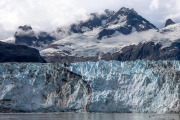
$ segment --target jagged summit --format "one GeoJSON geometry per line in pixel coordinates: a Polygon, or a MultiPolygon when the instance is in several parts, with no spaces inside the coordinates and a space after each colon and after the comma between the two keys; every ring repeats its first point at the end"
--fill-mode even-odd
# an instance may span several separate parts
{"type": "Polygon", "coordinates": [[[129,8],[124,7],[120,8],[118,12],[123,12],[127,14],[127,13],[131,13],[138,14],[134,9],[135,8],[130,9],[130,8],[129,8]]]}
{"type": "Polygon", "coordinates": [[[127,35],[135,31],[139,32],[144,31],[151,29],[159,29],[147,20],[141,16],[133,9],[131,9],[123,7],[124,8],[122,8],[107,19],[106,23],[106,27],[99,33],[98,39],[101,39],[105,36],[110,37],[116,32],[126,35],[127,35]]]}
{"type": "Polygon", "coordinates": [[[19,26],[18,29],[20,29],[24,31],[28,31],[32,30],[32,27],[29,25],[25,25],[23,26],[19,26]]]}
{"type": "Polygon", "coordinates": [[[115,12],[108,9],[105,9],[104,11],[106,14],[111,15],[115,13],[115,12]]]}
{"type": "Polygon", "coordinates": [[[168,19],[167,21],[166,19],[165,27],[169,26],[170,25],[175,24],[175,22],[170,19],[168,19]]]}

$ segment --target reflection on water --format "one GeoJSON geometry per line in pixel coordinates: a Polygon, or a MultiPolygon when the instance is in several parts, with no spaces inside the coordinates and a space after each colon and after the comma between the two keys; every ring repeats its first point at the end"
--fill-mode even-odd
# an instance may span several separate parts
{"type": "Polygon", "coordinates": [[[111,113],[55,113],[51,114],[0,114],[0,120],[180,120],[180,115],[178,114],[129,114],[111,113]]]}

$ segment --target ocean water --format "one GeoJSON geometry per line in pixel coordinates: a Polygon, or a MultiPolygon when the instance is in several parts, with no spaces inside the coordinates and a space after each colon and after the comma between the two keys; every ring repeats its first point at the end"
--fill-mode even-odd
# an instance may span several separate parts
{"type": "Polygon", "coordinates": [[[180,120],[180,114],[135,114],[131,113],[127,114],[122,113],[50,113],[46,114],[42,113],[43,114],[36,114],[33,113],[29,114],[0,114],[0,120],[180,120]]]}

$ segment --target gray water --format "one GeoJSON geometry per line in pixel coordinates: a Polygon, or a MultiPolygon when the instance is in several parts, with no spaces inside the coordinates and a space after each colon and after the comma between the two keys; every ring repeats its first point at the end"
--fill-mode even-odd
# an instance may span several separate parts
{"type": "Polygon", "coordinates": [[[0,120],[180,120],[180,114],[132,114],[128,114],[110,113],[55,113],[51,114],[0,114],[0,120]]]}

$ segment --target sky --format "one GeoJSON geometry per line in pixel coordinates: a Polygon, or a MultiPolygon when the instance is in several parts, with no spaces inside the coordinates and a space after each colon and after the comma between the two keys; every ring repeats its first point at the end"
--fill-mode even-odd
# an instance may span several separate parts
{"type": "Polygon", "coordinates": [[[20,25],[31,25],[35,31],[43,30],[46,31],[50,31],[55,29],[60,26],[65,26],[78,21],[82,20],[86,20],[89,16],[90,13],[95,12],[99,12],[108,9],[116,11],[120,9],[121,7],[134,8],[139,14],[158,27],[161,28],[164,26],[166,19],[170,18],[176,22],[180,22],[180,0],[0,0],[0,39],[8,37],[8,35],[12,34],[20,25]]]}

